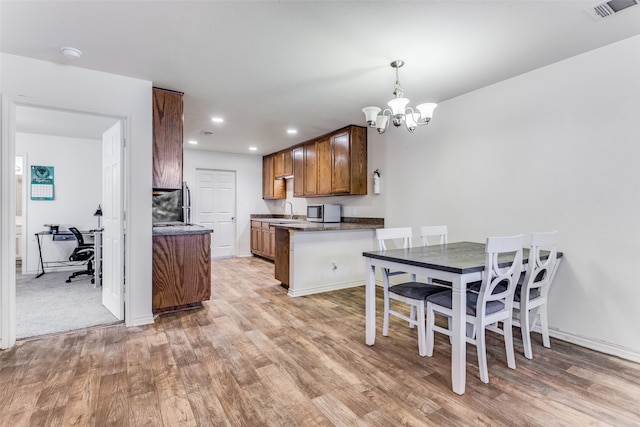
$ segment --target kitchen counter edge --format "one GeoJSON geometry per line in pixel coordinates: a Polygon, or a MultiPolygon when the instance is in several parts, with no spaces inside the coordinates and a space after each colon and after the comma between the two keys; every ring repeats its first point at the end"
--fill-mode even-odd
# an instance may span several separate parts
{"type": "Polygon", "coordinates": [[[184,226],[177,226],[157,227],[153,227],[152,236],[164,236],[187,235],[208,234],[213,233],[213,230],[199,225],[186,225],[184,226]]]}

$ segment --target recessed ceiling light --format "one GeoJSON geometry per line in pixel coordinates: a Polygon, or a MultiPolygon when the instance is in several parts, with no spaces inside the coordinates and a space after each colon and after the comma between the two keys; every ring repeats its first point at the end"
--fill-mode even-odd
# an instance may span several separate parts
{"type": "Polygon", "coordinates": [[[287,133],[290,134],[297,134],[297,130],[295,129],[287,129],[287,133]]]}
{"type": "Polygon", "coordinates": [[[253,146],[250,146],[249,149],[251,151],[257,151],[257,147],[253,146]]]}
{"type": "Polygon", "coordinates": [[[60,50],[61,54],[66,58],[71,60],[75,60],[81,57],[82,53],[80,50],[72,47],[62,47],[60,50]]]}
{"type": "Polygon", "coordinates": [[[198,141],[194,140],[189,140],[188,143],[193,145],[197,145],[198,143],[198,141]]]}
{"type": "Polygon", "coordinates": [[[223,123],[224,121],[224,119],[220,117],[212,117],[212,122],[219,123],[223,123]]]}

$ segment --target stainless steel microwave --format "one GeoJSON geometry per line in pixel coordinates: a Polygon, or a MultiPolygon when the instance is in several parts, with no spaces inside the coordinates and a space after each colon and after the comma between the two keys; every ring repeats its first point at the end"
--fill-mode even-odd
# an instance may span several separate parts
{"type": "Polygon", "coordinates": [[[341,205],[337,204],[312,204],[307,206],[307,221],[316,222],[324,222],[328,223],[335,222],[341,222],[341,205]]]}

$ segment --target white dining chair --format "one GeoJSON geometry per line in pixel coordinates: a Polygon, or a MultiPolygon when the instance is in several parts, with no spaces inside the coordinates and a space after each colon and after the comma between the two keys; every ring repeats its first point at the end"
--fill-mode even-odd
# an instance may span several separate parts
{"type": "MultiPolygon", "coordinates": [[[[388,336],[390,316],[393,315],[409,323],[411,329],[417,326],[418,340],[418,348],[420,356],[426,356],[425,327],[425,298],[432,294],[440,292],[446,288],[416,281],[415,274],[411,275],[411,281],[391,285],[390,277],[407,273],[403,271],[394,271],[384,268],[382,271],[384,299],[383,336],[388,336]],[[391,308],[391,300],[399,301],[410,306],[410,316],[391,308]]],[[[405,249],[411,247],[412,235],[411,227],[376,229],[379,250],[384,251],[388,250],[388,243],[393,240],[402,242],[400,247],[405,249]]]]}
{"type": "Polygon", "coordinates": [[[531,332],[539,320],[544,347],[550,348],[550,342],[547,317],[547,308],[548,294],[560,260],[557,256],[557,231],[552,232],[536,233],[531,234],[531,244],[526,271],[522,284],[517,286],[514,295],[514,316],[519,319],[519,324],[521,331],[525,357],[529,359],[533,358],[531,339],[531,332]]]}
{"type": "MultiPolygon", "coordinates": [[[[432,244],[444,244],[448,243],[448,229],[446,225],[438,225],[434,226],[420,226],[420,233],[423,247],[426,247],[432,244]],[[430,243],[429,239],[431,238],[431,243],[430,243]]],[[[443,281],[437,281],[436,284],[449,287],[451,285],[443,281]]],[[[426,278],[427,283],[432,284],[434,283],[431,277],[426,278]]]]}
{"type": "MultiPolygon", "coordinates": [[[[515,370],[515,359],[512,332],[512,316],[513,298],[516,286],[522,270],[523,254],[523,235],[508,237],[490,237],[486,239],[485,268],[481,285],[477,292],[470,289],[466,291],[466,323],[472,327],[473,333],[466,333],[466,342],[476,346],[481,380],[485,383],[489,383],[486,354],[485,330],[489,329],[504,336],[508,367],[515,370]],[[499,322],[502,322],[502,329],[499,328],[499,322]]],[[[445,328],[435,325],[435,313],[453,318],[452,301],[452,291],[445,291],[426,297],[426,336],[427,356],[432,356],[434,347],[434,331],[439,332],[451,337],[452,333],[450,328],[445,328]]]]}
{"type": "Polygon", "coordinates": [[[446,225],[439,225],[435,226],[421,226],[420,231],[423,246],[430,246],[429,237],[438,237],[438,244],[444,244],[448,243],[448,229],[446,225]]]}

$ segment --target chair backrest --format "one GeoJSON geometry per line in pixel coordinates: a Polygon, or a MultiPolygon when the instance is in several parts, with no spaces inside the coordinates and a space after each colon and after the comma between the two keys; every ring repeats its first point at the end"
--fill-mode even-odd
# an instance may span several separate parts
{"type": "Polygon", "coordinates": [[[68,229],[74,236],[78,242],[78,245],[81,246],[85,244],[84,241],[82,234],[79,231],[76,227],[68,227],[68,229]]]}
{"type": "Polygon", "coordinates": [[[429,246],[428,237],[435,236],[439,236],[439,244],[444,244],[448,243],[448,230],[446,225],[440,225],[436,226],[422,226],[421,229],[422,246],[429,246]]]}
{"type": "Polygon", "coordinates": [[[398,227],[396,228],[386,228],[376,229],[376,237],[378,241],[378,246],[379,250],[387,250],[387,247],[385,241],[390,240],[402,239],[402,248],[407,248],[411,247],[412,233],[412,227],[398,227]]]}
{"type": "Polygon", "coordinates": [[[511,312],[513,305],[513,298],[516,286],[522,272],[523,258],[523,234],[507,237],[488,237],[486,240],[486,248],[485,269],[481,286],[477,302],[476,314],[480,317],[485,315],[487,302],[494,301],[499,301],[503,303],[507,312],[511,312]]]}
{"type": "Polygon", "coordinates": [[[532,233],[531,238],[531,244],[526,271],[521,294],[521,298],[530,295],[530,290],[536,288],[540,288],[541,295],[546,297],[557,262],[557,231],[552,232],[536,233],[532,233]]]}

